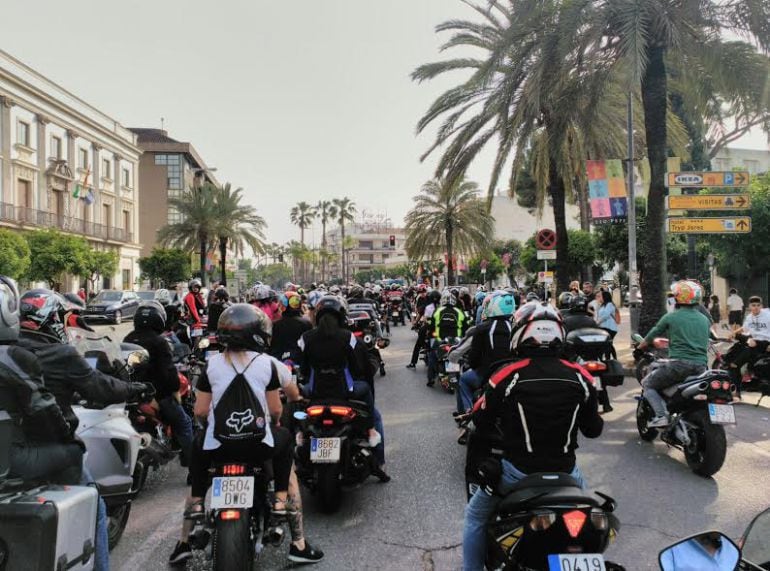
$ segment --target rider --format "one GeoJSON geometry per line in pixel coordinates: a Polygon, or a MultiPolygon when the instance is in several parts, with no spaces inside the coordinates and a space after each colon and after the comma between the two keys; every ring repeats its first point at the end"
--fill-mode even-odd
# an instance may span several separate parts
{"type": "Polygon", "coordinates": [[[579,329],[588,328],[594,328],[598,326],[595,321],[588,311],[588,302],[587,298],[581,295],[576,296],[572,296],[569,309],[566,311],[562,310],[563,323],[566,333],[579,329]]]}
{"type": "Polygon", "coordinates": [[[674,284],[672,289],[676,302],[675,312],[665,314],[647,334],[639,349],[645,349],[655,337],[666,336],[669,340],[669,359],[652,364],[650,373],[643,379],[644,397],[655,412],[655,417],[649,421],[648,426],[652,428],[669,426],[669,419],[665,401],[659,392],[668,387],[680,383],[688,376],[701,374],[707,369],[710,322],[696,307],[702,301],[703,291],[700,285],[693,281],[683,280],[674,284]]]}
{"type": "Polygon", "coordinates": [[[280,301],[284,309],[281,318],[273,324],[273,333],[270,354],[280,361],[290,360],[295,363],[299,362],[301,351],[298,345],[298,341],[304,333],[312,329],[312,325],[301,313],[302,304],[300,295],[295,292],[286,292],[280,296],[280,301]]]}
{"type": "Polygon", "coordinates": [[[183,302],[184,308],[184,312],[188,319],[190,327],[202,327],[202,322],[201,317],[205,309],[205,304],[201,293],[202,283],[198,278],[193,278],[188,284],[188,292],[184,297],[183,302]]]}
{"type": "Polygon", "coordinates": [[[134,330],[124,338],[124,342],[138,345],[144,348],[149,354],[148,370],[153,372],[151,377],[155,392],[155,398],[158,403],[162,420],[169,425],[181,449],[180,459],[182,466],[188,466],[193,437],[192,421],[184,410],[175,396],[180,386],[178,373],[173,361],[171,345],[163,334],[166,326],[165,320],[166,314],[162,306],[155,300],[141,303],[134,316],[134,330]]]}
{"type": "Polygon", "coordinates": [[[739,345],[740,349],[730,359],[730,366],[729,370],[732,382],[736,387],[736,394],[740,399],[742,381],[740,372],[743,365],[754,362],[770,348],[770,309],[762,307],[762,297],[752,295],[749,299],[749,311],[746,315],[741,332],[750,337],[745,345],[739,345]]]}
{"type": "Polygon", "coordinates": [[[559,358],[564,342],[564,332],[558,312],[549,305],[532,304],[519,311],[511,348],[522,360],[505,366],[491,376],[485,395],[475,406],[474,423],[481,435],[495,431],[497,425],[503,432],[504,458],[501,462],[502,474],[493,496],[482,488],[476,492],[466,507],[463,537],[464,571],[484,570],[486,544],[485,533],[487,522],[501,500],[525,476],[539,472],[558,472],[570,474],[585,489],[585,482],[576,464],[577,433],[578,429],[588,438],[597,438],[603,430],[603,422],[598,413],[598,402],[591,375],[580,366],[559,358]]]}
{"type": "Polygon", "coordinates": [[[445,290],[440,298],[440,305],[430,317],[431,349],[429,353],[428,374],[427,386],[434,386],[438,359],[436,353],[439,342],[447,338],[462,338],[465,329],[466,321],[465,313],[460,308],[456,307],[457,300],[450,290],[445,290]]]}
{"type": "Polygon", "coordinates": [[[216,331],[219,318],[224,310],[228,308],[231,304],[229,300],[229,294],[226,288],[222,286],[220,286],[214,291],[212,300],[208,308],[208,316],[207,327],[210,332],[216,331]]]}
{"type": "Polygon", "coordinates": [[[415,369],[420,353],[426,342],[427,328],[424,324],[426,307],[431,303],[428,293],[428,289],[426,284],[419,284],[416,289],[417,295],[415,299],[414,308],[416,315],[413,319],[412,328],[417,330],[418,336],[413,349],[411,359],[406,368],[415,369]]]}
{"type": "Polygon", "coordinates": [[[259,284],[252,287],[253,305],[264,312],[273,323],[280,318],[280,311],[277,293],[268,286],[264,284],[259,284]]]}

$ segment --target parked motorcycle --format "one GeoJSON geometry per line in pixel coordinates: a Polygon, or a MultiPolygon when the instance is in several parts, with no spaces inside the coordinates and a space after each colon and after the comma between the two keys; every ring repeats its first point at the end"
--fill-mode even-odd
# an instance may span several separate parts
{"type": "MultiPolygon", "coordinates": [[[[770,396],[770,353],[765,352],[753,362],[751,362],[747,365],[746,370],[741,376],[742,381],[741,391],[756,392],[761,393],[757,406],[765,396],[770,396]]],[[[731,364],[739,352],[746,348],[749,340],[748,336],[740,334],[735,337],[735,342],[725,351],[720,351],[716,352],[712,367],[716,369],[728,370],[731,364]]]]}
{"type": "Polygon", "coordinates": [[[725,460],[727,447],[724,425],[737,424],[732,403],[734,388],[726,371],[716,370],[708,370],[700,375],[687,377],[682,383],[664,389],[661,393],[667,402],[667,407],[671,417],[671,425],[661,429],[648,427],[648,423],[655,415],[651,407],[643,395],[637,398],[638,402],[636,415],[638,432],[643,440],[651,442],[660,434],[661,440],[667,444],[683,451],[688,465],[693,472],[707,478],[719,471],[725,460]]]}

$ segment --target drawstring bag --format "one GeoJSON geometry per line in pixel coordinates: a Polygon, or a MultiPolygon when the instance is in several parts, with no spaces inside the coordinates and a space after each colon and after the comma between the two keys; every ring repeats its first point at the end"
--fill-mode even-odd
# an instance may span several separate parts
{"type": "Polygon", "coordinates": [[[214,411],[215,420],[214,437],[221,443],[243,443],[254,444],[261,443],[266,435],[267,427],[266,415],[258,399],[251,388],[244,374],[259,355],[256,355],[249,363],[243,371],[239,372],[231,362],[231,365],[236,374],[217,404],[214,411]]]}

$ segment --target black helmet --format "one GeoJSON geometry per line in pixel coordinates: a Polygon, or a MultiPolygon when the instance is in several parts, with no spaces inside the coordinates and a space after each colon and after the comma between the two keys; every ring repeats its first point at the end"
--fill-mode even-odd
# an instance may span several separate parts
{"type": "Polygon", "coordinates": [[[345,302],[339,297],[331,295],[327,295],[320,299],[315,306],[315,315],[316,323],[318,323],[323,315],[327,314],[332,314],[336,316],[341,324],[344,325],[347,319],[347,307],[345,302]]]}
{"type": "Polygon", "coordinates": [[[364,288],[359,285],[355,285],[350,288],[348,295],[348,298],[359,299],[364,297],[364,288]]]}
{"type": "Polygon", "coordinates": [[[562,292],[558,298],[557,305],[558,309],[567,309],[571,307],[573,296],[572,292],[562,292]]]}
{"type": "Polygon", "coordinates": [[[20,300],[20,312],[21,326],[26,329],[38,331],[53,336],[61,342],[66,344],[67,340],[65,329],[65,315],[69,310],[70,304],[60,294],[48,289],[38,288],[29,291],[23,294],[20,300]]]}
{"type": "Polygon", "coordinates": [[[573,297],[570,305],[570,309],[575,312],[587,312],[588,304],[588,300],[585,296],[577,295],[573,297]]]}
{"type": "Polygon", "coordinates": [[[225,288],[221,287],[216,290],[215,291],[214,295],[215,299],[223,301],[225,301],[229,300],[229,294],[228,292],[225,288]]]}
{"type": "Polygon", "coordinates": [[[272,322],[263,311],[250,304],[240,303],[231,306],[223,311],[218,321],[217,335],[219,342],[231,350],[249,350],[262,352],[268,345],[272,332],[272,322]]]}
{"type": "Polygon", "coordinates": [[[440,303],[441,299],[441,294],[438,290],[434,289],[429,292],[427,296],[430,303],[436,304],[440,303]]]}
{"type": "Polygon", "coordinates": [[[529,291],[526,296],[526,300],[527,302],[534,301],[540,301],[540,299],[537,293],[533,291],[529,291]]]}
{"type": "Polygon", "coordinates": [[[159,302],[153,300],[142,302],[137,309],[134,318],[134,325],[135,329],[149,329],[160,333],[165,330],[166,322],[166,311],[159,302]]]}

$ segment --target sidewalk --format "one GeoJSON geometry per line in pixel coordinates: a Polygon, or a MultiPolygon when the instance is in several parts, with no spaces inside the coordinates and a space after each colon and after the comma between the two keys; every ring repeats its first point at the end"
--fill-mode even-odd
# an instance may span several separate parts
{"type": "Polygon", "coordinates": [[[635,374],[633,355],[633,348],[631,345],[630,311],[627,307],[620,308],[621,317],[621,321],[619,329],[614,341],[614,345],[617,353],[618,359],[623,365],[627,376],[634,376],[635,374]]]}

